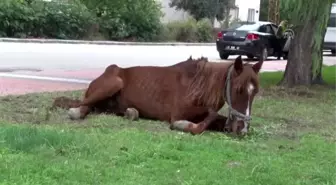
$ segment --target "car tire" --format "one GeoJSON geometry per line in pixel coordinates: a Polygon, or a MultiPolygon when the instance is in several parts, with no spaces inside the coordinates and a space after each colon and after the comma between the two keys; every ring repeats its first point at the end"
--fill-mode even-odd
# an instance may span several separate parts
{"type": "Polygon", "coordinates": [[[229,55],[230,54],[223,53],[219,53],[220,58],[224,60],[228,59],[229,55]]]}
{"type": "Polygon", "coordinates": [[[250,55],[246,55],[249,60],[250,60],[254,59],[254,55],[248,54],[250,55]]]}
{"type": "Polygon", "coordinates": [[[283,59],[286,60],[288,59],[288,52],[284,52],[283,55],[283,59]]]}
{"type": "Polygon", "coordinates": [[[335,50],[331,50],[332,55],[335,56],[336,56],[336,51],[335,50]]]}

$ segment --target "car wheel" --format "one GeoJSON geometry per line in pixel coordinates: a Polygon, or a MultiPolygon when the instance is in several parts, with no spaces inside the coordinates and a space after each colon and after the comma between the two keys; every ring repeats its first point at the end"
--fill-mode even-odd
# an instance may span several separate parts
{"type": "Polygon", "coordinates": [[[221,59],[225,60],[228,59],[229,55],[230,54],[223,53],[219,53],[221,59]]]}
{"type": "Polygon", "coordinates": [[[335,50],[331,50],[332,55],[336,56],[334,55],[336,55],[336,51],[335,50]]]}
{"type": "Polygon", "coordinates": [[[254,58],[254,55],[249,54],[248,56],[247,54],[247,58],[251,60],[254,58]]]}
{"type": "Polygon", "coordinates": [[[286,60],[288,59],[288,52],[284,52],[283,55],[283,59],[286,60]]]}

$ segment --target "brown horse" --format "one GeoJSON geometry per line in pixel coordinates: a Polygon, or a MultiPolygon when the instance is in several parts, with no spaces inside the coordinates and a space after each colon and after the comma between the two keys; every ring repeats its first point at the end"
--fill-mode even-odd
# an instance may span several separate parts
{"type": "Polygon", "coordinates": [[[248,130],[252,104],[254,97],[259,89],[259,83],[258,74],[263,63],[262,60],[253,65],[243,63],[240,55],[233,63],[227,63],[209,62],[207,58],[193,59],[191,57],[187,60],[168,67],[140,66],[125,68],[121,68],[116,65],[112,65],[108,66],[103,74],[91,82],[85,93],[82,101],[67,99],[63,97],[55,100],[54,104],[60,107],[67,108],[71,107],[68,113],[71,119],[84,119],[91,111],[106,112],[115,114],[121,116],[127,114],[129,110],[138,111],[139,117],[150,119],[165,121],[170,123],[172,129],[180,130],[194,134],[199,134],[209,128],[210,124],[222,119],[222,128],[226,127],[235,133],[246,133],[248,130]],[[229,119],[224,118],[216,113],[223,107],[225,100],[229,107],[229,119]],[[61,106],[57,102],[63,101],[61,106]]]}

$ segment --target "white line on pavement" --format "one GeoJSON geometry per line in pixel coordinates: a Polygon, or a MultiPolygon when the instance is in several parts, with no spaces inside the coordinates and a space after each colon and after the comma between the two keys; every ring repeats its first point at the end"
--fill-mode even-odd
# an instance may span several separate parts
{"type": "Polygon", "coordinates": [[[88,84],[92,81],[91,80],[87,80],[71,78],[62,78],[56,77],[40,76],[30,75],[16,74],[4,73],[0,73],[0,77],[20,78],[26,79],[39,80],[54,81],[59,82],[76,83],[88,84]]]}

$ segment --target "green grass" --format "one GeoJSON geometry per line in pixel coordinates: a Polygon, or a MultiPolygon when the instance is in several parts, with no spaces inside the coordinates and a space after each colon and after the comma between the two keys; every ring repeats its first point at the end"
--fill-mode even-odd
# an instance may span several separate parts
{"type": "MultiPolygon", "coordinates": [[[[335,184],[336,163],[335,132],[335,109],[336,97],[334,88],[318,86],[314,86],[308,89],[303,87],[290,89],[271,86],[281,79],[282,73],[262,73],[261,78],[264,87],[254,102],[252,113],[253,117],[251,131],[246,138],[233,138],[223,134],[206,132],[200,137],[169,130],[167,125],[161,122],[140,120],[136,122],[127,121],[122,118],[106,115],[90,115],[85,121],[69,121],[64,110],[47,111],[54,97],[62,95],[73,96],[79,96],[82,91],[35,94],[20,96],[9,96],[0,98],[0,178],[0,184],[30,184],[34,185],[43,184],[105,184],[138,185],[145,184],[156,185],[196,184],[265,185],[310,185],[335,184]]],[[[335,66],[324,68],[324,79],[331,84],[335,84],[335,66]]]]}

